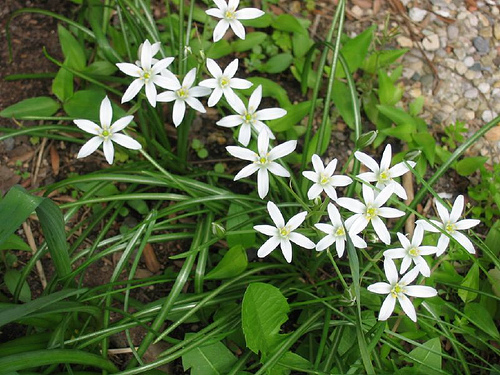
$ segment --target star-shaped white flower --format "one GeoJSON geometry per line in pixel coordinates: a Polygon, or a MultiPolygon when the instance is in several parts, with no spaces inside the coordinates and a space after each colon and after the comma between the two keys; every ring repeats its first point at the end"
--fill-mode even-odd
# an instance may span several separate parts
{"type": "Polygon", "coordinates": [[[249,89],[253,84],[247,80],[234,77],[238,68],[239,59],[234,59],[226,68],[223,73],[221,69],[213,59],[207,58],[207,67],[210,73],[214,78],[207,79],[200,82],[199,85],[213,89],[212,93],[208,100],[208,106],[211,107],[218,103],[223,94],[229,102],[230,97],[231,98],[235,96],[233,89],[249,89]]]}
{"type": "Polygon", "coordinates": [[[269,150],[269,138],[266,132],[261,132],[258,137],[258,153],[246,148],[235,146],[227,146],[226,149],[232,156],[253,162],[241,170],[234,178],[235,181],[249,176],[257,171],[258,196],[262,199],[266,196],[269,190],[269,177],[268,172],[281,177],[290,177],[290,173],[282,166],[274,161],[291,153],[295,150],[297,143],[295,140],[288,141],[269,150]]]}
{"type": "Polygon", "coordinates": [[[400,273],[402,274],[406,272],[410,266],[412,262],[419,267],[420,272],[423,276],[428,277],[430,276],[430,269],[427,263],[423,257],[423,255],[428,255],[438,253],[438,248],[434,246],[421,246],[422,240],[423,240],[424,230],[421,225],[416,225],[411,242],[401,233],[396,233],[400,241],[402,248],[389,249],[384,252],[384,256],[393,259],[398,259],[402,258],[400,273]]]}
{"type": "Polygon", "coordinates": [[[390,234],[385,224],[381,218],[395,218],[404,216],[404,212],[397,209],[386,207],[382,207],[387,201],[393,193],[393,185],[386,186],[376,197],[374,191],[368,184],[363,184],[362,188],[364,204],[355,199],[343,197],[336,200],[337,204],[356,214],[346,220],[346,226],[349,226],[354,233],[358,233],[366,227],[371,222],[374,230],[382,242],[389,245],[391,240],[390,234]]]}
{"type": "Polygon", "coordinates": [[[114,150],[113,141],[124,147],[130,149],[137,150],[141,149],[140,143],[126,135],[117,133],[126,128],[133,119],[133,116],[126,116],[119,119],[111,124],[113,114],[111,104],[107,96],[101,101],[100,112],[100,126],[92,121],[84,119],[78,119],[73,122],[81,129],[95,136],[85,143],[78,153],[77,158],[82,158],[91,154],[103,143],[104,154],[109,164],[113,164],[114,154],[114,150]]]}
{"type": "MultiPolygon", "coordinates": [[[[422,226],[424,230],[432,232],[446,232],[452,237],[470,253],[474,255],[475,249],[470,239],[458,230],[467,230],[479,224],[481,220],[473,219],[466,219],[458,221],[464,209],[464,199],[463,195],[459,195],[454,202],[451,213],[437,200],[435,202],[437,210],[441,220],[441,222],[434,220],[430,220],[435,226],[424,220],[419,220],[415,223],[422,226]]],[[[449,244],[450,239],[446,234],[442,233],[438,241],[437,246],[439,250],[435,255],[439,256],[444,253],[449,244]]]]}
{"type": "Polygon", "coordinates": [[[328,234],[316,244],[316,251],[323,251],[334,243],[335,243],[336,250],[339,257],[342,257],[345,250],[345,244],[347,240],[347,234],[349,235],[355,247],[360,248],[366,248],[367,246],[365,241],[355,233],[349,230],[349,228],[345,228],[342,222],[340,214],[337,208],[330,202],[327,207],[330,220],[332,224],[318,223],[314,226],[321,231],[328,234]]]}
{"type": "Polygon", "coordinates": [[[167,68],[175,58],[170,57],[158,60],[152,58],[159,50],[159,44],[155,43],[153,47],[147,39],[141,46],[140,51],[140,60],[136,64],[128,63],[116,63],[117,67],[124,73],[128,75],[136,78],[130,85],[125,92],[120,102],[124,103],[129,101],[135,97],[144,85],[145,86],[146,96],[150,104],[154,107],[156,106],[157,94],[156,85],[166,89],[172,86],[175,82],[175,76],[167,68]]]}
{"type": "Polygon", "coordinates": [[[417,318],[415,309],[408,296],[414,297],[425,298],[433,297],[437,295],[437,291],[431,287],[427,286],[407,285],[414,281],[420,272],[417,266],[403,276],[399,281],[397,270],[393,260],[389,258],[385,258],[384,263],[384,269],[386,277],[389,283],[381,282],[377,282],[367,287],[368,291],[379,294],[388,294],[381,307],[379,314],[378,320],[383,321],[387,320],[393,312],[395,305],[397,299],[400,305],[405,313],[412,321],[416,322],[417,318]]]}
{"type": "Polygon", "coordinates": [[[340,175],[333,176],[337,165],[337,159],[333,159],[325,168],[321,158],[315,154],[312,157],[312,163],[315,171],[303,171],[303,176],[315,183],[308,191],[308,198],[312,200],[318,196],[324,191],[332,200],[336,200],[337,198],[335,187],[340,187],[349,185],[352,181],[351,177],[340,175]]]}
{"type": "Polygon", "coordinates": [[[196,68],[192,68],[186,75],[183,80],[182,85],[176,77],[175,80],[169,89],[170,91],[166,91],[158,95],[157,101],[162,102],[168,102],[175,101],[173,107],[173,121],[175,126],[178,127],[181,123],[184,117],[186,109],[186,103],[191,107],[199,112],[204,113],[206,112],[205,108],[197,98],[208,95],[211,90],[206,87],[198,86],[192,87],[196,77],[196,68]]]}
{"type": "Polygon", "coordinates": [[[293,231],[300,226],[307,216],[307,212],[302,212],[295,215],[285,224],[284,219],[279,209],[273,202],[269,201],[267,204],[267,208],[275,227],[268,225],[258,225],[254,226],[254,229],[268,236],[271,236],[259,249],[257,253],[258,257],[263,258],[269,254],[279,245],[280,245],[283,255],[289,264],[292,260],[292,242],[304,248],[311,249],[316,245],[309,239],[303,235],[293,231]]]}
{"type": "Polygon", "coordinates": [[[239,20],[255,19],[266,13],[256,8],[246,8],[238,10],[239,0],[229,0],[227,4],[225,0],[214,0],[214,2],[218,8],[212,8],[207,10],[206,13],[211,16],[221,19],[216,26],[214,30],[213,37],[214,42],[220,41],[224,35],[229,27],[230,27],[239,38],[245,39],[245,28],[239,20]]]}
{"type": "MultiPolygon", "coordinates": [[[[372,171],[359,174],[357,177],[368,182],[376,182],[376,187],[382,189],[386,186],[391,185],[393,186],[395,194],[402,199],[407,200],[407,194],[402,185],[394,180],[394,178],[399,177],[409,171],[408,167],[402,162],[395,165],[391,168],[390,166],[392,157],[391,145],[389,143],[385,149],[379,166],[373,158],[362,152],[355,152],[355,157],[372,171]]],[[[416,163],[412,161],[406,161],[413,168],[415,167],[416,163]]]]}
{"type": "Polygon", "coordinates": [[[270,139],[275,139],[274,135],[267,125],[262,122],[262,121],[280,118],[286,115],[287,111],[280,108],[272,108],[257,110],[262,98],[262,87],[260,84],[249,97],[248,109],[244,104],[240,98],[236,95],[228,98],[229,103],[237,114],[238,115],[230,115],[223,118],[216,123],[216,125],[232,128],[241,125],[238,138],[238,141],[245,146],[248,146],[251,136],[251,131],[252,127],[259,133],[266,131],[270,139]]]}

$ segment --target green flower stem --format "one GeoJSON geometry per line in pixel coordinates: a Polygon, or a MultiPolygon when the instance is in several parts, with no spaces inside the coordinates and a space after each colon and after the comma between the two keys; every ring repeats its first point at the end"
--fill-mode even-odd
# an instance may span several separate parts
{"type": "MultiPolygon", "coordinates": [[[[190,0],[190,6],[188,15],[188,19],[185,36],[185,46],[188,46],[189,46],[191,30],[193,17],[195,2],[194,0],[190,0]]],[[[187,53],[184,53],[184,51],[185,47],[183,47],[183,61],[182,59],[183,67],[182,69],[184,73],[185,72],[187,71],[187,63],[188,58],[187,53]]],[[[182,3],[183,0],[181,0],[182,3]]]]}
{"type": "Polygon", "coordinates": [[[344,289],[344,290],[348,290],[350,288],[343,277],[342,273],[338,267],[329,249],[327,249],[327,255],[331,262],[331,263],[335,270],[344,289]]]}
{"type": "Polygon", "coordinates": [[[184,37],[183,39],[184,31],[184,0],[180,0],[179,3],[178,9],[179,19],[179,39],[178,43],[179,48],[178,53],[178,75],[183,76],[185,74],[183,61],[184,49],[184,37]]]}

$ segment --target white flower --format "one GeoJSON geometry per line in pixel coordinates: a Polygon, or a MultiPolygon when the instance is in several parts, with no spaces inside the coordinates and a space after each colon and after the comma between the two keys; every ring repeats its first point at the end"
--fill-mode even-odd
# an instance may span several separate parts
{"type": "Polygon", "coordinates": [[[199,86],[192,87],[196,77],[196,68],[192,68],[186,75],[181,85],[178,79],[176,77],[173,84],[169,89],[170,91],[166,91],[158,95],[157,101],[162,102],[168,102],[175,101],[173,107],[173,121],[175,126],[178,127],[181,123],[184,117],[186,108],[186,103],[194,109],[204,114],[206,111],[201,102],[195,98],[208,95],[212,91],[208,88],[199,86]]]}
{"type": "Polygon", "coordinates": [[[83,119],[74,120],[74,123],[81,129],[95,136],[85,143],[78,153],[77,158],[82,158],[87,156],[94,152],[104,142],[103,148],[105,157],[109,164],[113,164],[114,154],[114,150],[113,141],[126,148],[136,150],[141,149],[140,143],[128,136],[123,134],[117,133],[124,129],[133,120],[133,116],[126,116],[119,119],[111,124],[113,114],[111,104],[107,96],[101,101],[100,112],[100,126],[89,120],[83,119]]]}
{"type": "Polygon", "coordinates": [[[218,103],[223,94],[227,100],[235,96],[233,89],[246,89],[251,87],[252,83],[248,80],[237,78],[233,78],[238,68],[239,59],[235,59],[225,68],[224,73],[213,59],[207,58],[207,67],[210,73],[214,78],[207,79],[200,82],[199,85],[213,89],[208,101],[208,106],[211,107],[218,103]]]}
{"type": "Polygon", "coordinates": [[[335,187],[340,186],[346,186],[352,183],[352,179],[347,176],[339,175],[333,176],[337,165],[337,159],[333,159],[325,168],[321,158],[315,154],[312,157],[312,163],[315,171],[303,171],[303,176],[315,183],[308,191],[308,198],[312,200],[318,196],[324,191],[332,200],[336,200],[337,198],[335,187]]]}
{"type": "Polygon", "coordinates": [[[127,89],[122,98],[121,103],[128,102],[136,96],[143,86],[145,86],[146,96],[150,104],[154,107],[156,106],[157,94],[156,85],[161,87],[167,89],[175,83],[175,75],[166,69],[172,62],[175,58],[169,57],[158,61],[151,57],[158,52],[160,44],[156,43],[152,46],[147,39],[141,46],[140,51],[141,57],[137,64],[125,63],[116,63],[117,67],[124,73],[128,75],[136,78],[127,89]]]}
{"type": "Polygon", "coordinates": [[[268,225],[258,225],[254,226],[254,229],[268,236],[271,236],[259,249],[257,253],[258,257],[263,258],[269,254],[279,245],[280,245],[283,255],[288,263],[292,262],[292,246],[290,241],[304,248],[311,249],[316,245],[308,238],[301,234],[292,232],[300,226],[305,219],[307,212],[302,212],[295,215],[285,224],[284,219],[279,209],[273,202],[269,201],[267,204],[267,208],[275,227],[268,225]]]}
{"type": "Polygon", "coordinates": [[[425,255],[435,254],[438,250],[438,248],[434,246],[421,246],[422,240],[423,240],[424,230],[421,225],[416,225],[411,242],[401,233],[396,233],[403,247],[401,248],[389,249],[384,252],[384,256],[393,259],[403,259],[401,265],[400,273],[402,274],[406,272],[412,262],[419,267],[420,272],[423,276],[428,277],[430,276],[430,269],[426,261],[422,256],[425,255]]]}
{"type": "Polygon", "coordinates": [[[257,109],[260,104],[262,97],[262,87],[260,84],[249,97],[248,109],[238,96],[234,95],[227,100],[238,115],[230,115],[223,118],[216,123],[217,125],[225,127],[235,127],[241,124],[238,141],[245,146],[248,146],[251,136],[251,128],[253,127],[259,134],[263,131],[266,131],[270,139],[275,139],[274,135],[267,125],[262,122],[264,120],[272,120],[282,117],[287,114],[286,110],[279,108],[270,108],[257,111],[257,109]]]}
{"type": "MultiPolygon", "coordinates": [[[[466,219],[458,221],[464,209],[464,199],[463,195],[459,195],[454,202],[451,213],[437,200],[435,202],[437,210],[441,220],[441,222],[434,220],[429,221],[435,225],[433,225],[424,220],[419,220],[415,223],[422,226],[424,230],[432,232],[445,232],[452,237],[470,253],[474,254],[475,250],[471,241],[463,234],[458,230],[464,230],[469,229],[479,224],[481,220],[471,219],[466,219]]],[[[449,244],[450,238],[444,233],[442,233],[438,241],[437,246],[439,250],[436,255],[439,256],[444,253],[449,244]]]]}
{"type": "Polygon", "coordinates": [[[393,186],[389,185],[382,190],[376,197],[373,190],[368,184],[363,184],[362,188],[363,194],[364,204],[357,200],[350,198],[340,198],[336,200],[337,204],[356,214],[346,220],[346,226],[349,226],[354,233],[358,233],[366,227],[371,222],[374,229],[381,241],[386,244],[390,244],[391,238],[388,230],[384,223],[380,217],[389,218],[395,218],[404,216],[404,212],[397,209],[381,206],[389,199],[393,192],[393,186]]]}
{"type": "Polygon", "coordinates": [[[316,246],[316,251],[323,251],[335,242],[336,251],[339,257],[342,257],[345,249],[346,236],[346,232],[348,233],[355,247],[360,248],[366,248],[367,246],[365,241],[355,233],[351,232],[347,227],[347,231],[342,222],[340,214],[337,208],[332,203],[328,203],[328,213],[332,225],[328,224],[320,223],[315,224],[315,227],[321,231],[328,234],[318,242],[316,246]]]}
{"type": "Polygon", "coordinates": [[[398,282],[398,274],[394,262],[389,258],[385,258],[384,263],[384,269],[386,277],[389,283],[381,282],[377,282],[367,287],[368,291],[379,294],[388,294],[381,307],[378,319],[381,321],[387,320],[393,312],[395,305],[397,299],[403,310],[412,321],[416,322],[417,318],[414,306],[407,296],[425,298],[437,296],[437,291],[431,287],[427,286],[407,285],[413,282],[420,272],[417,266],[407,273],[398,282]]]}
{"type": "Polygon", "coordinates": [[[274,161],[291,153],[295,150],[297,144],[296,140],[288,141],[269,150],[269,138],[266,132],[260,132],[258,139],[258,153],[246,148],[235,146],[227,146],[226,149],[232,156],[253,162],[241,170],[234,178],[235,181],[249,176],[258,170],[257,178],[258,192],[260,198],[262,199],[267,195],[269,188],[269,178],[268,171],[275,175],[283,177],[290,177],[290,173],[282,166],[274,161]]]}
{"type": "Polygon", "coordinates": [[[239,0],[229,0],[227,4],[225,0],[214,0],[214,2],[218,8],[212,8],[207,10],[206,13],[211,16],[221,19],[216,26],[214,30],[213,37],[214,42],[218,41],[222,38],[229,27],[231,27],[235,34],[241,39],[245,39],[245,30],[240,20],[256,19],[266,13],[256,8],[246,8],[238,10],[239,0]]]}
{"type": "MultiPolygon", "coordinates": [[[[390,143],[388,144],[385,149],[379,166],[373,158],[362,152],[355,152],[355,157],[372,171],[359,174],[357,177],[368,182],[376,182],[376,187],[382,189],[386,186],[391,185],[393,186],[395,194],[402,199],[406,200],[407,196],[406,192],[402,185],[395,181],[394,178],[398,177],[409,171],[408,167],[402,162],[397,164],[390,168],[392,152],[390,143]]],[[[412,161],[406,161],[413,168],[415,167],[416,163],[412,161]]]]}

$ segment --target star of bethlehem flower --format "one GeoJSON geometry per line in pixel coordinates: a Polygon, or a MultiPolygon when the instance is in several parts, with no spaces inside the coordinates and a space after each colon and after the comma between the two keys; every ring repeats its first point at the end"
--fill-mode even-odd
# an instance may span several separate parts
{"type": "Polygon", "coordinates": [[[73,121],[77,126],[84,131],[94,135],[95,136],[85,143],[78,153],[77,158],[82,158],[92,154],[102,143],[105,157],[109,164],[113,164],[114,154],[114,150],[113,141],[128,149],[137,150],[141,149],[140,143],[126,135],[118,133],[131,123],[133,119],[132,115],[123,117],[111,124],[113,114],[111,104],[107,96],[101,101],[100,110],[100,126],[92,121],[84,119],[78,119],[73,121]]]}
{"type": "Polygon", "coordinates": [[[356,214],[346,220],[346,226],[349,226],[354,233],[358,233],[364,229],[371,222],[374,230],[382,242],[389,245],[391,240],[390,234],[385,224],[381,218],[395,218],[404,216],[404,212],[397,209],[386,207],[382,207],[387,201],[393,193],[393,185],[388,185],[376,195],[372,187],[367,184],[363,184],[362,188],[364,204],[355,199],[343,197],[336,200],[337,204],[356,214]]]}
{"type": "Polygon", "coordinates": [[[343,256],[345,249],[345,244],[347,240],[347,234],[351,239],[354,246],[358,248],[366,248],[367,246],[366,242],[359,236],[351,231],[349,231],[350,227],[344,227],[338,209],[331,203],[329,203],[327,208],[331,224],[321,223],[315,224],[315,227],[321,231],[328,234],[316,244],[316,251],[323,251],[334,243],[339,258],[343,256]]]}
{"type": "Polygon", "coordinates": [[[424,230],[432,232],[440,232],[442,233],[438,241],[437,247],[439,250],[435,255],[440,256],[447,249],[450,240],[446,233],[452,237],[470,253],[474,254],[475,250],[473,245],[469,238],[459,231],[469,229],[479,224],[481,220],[471,219],[459,220],[464,208],[464,199],[463,195],[459,195],[456,199],[450,213],[437,199],[435,202],[437,211],[441,220],[439,221],[430,219],[430,223],[424,220],[419,220],[416,222],[417,226],[422,226],[424,230]]]}
{"type": "Polygon", "coordinates": [[[236,35],[241,39],[245,39],[245,28],[239,20],[255,19],[266,13],[256,8],[246,8],[238,10],[237,9],[239,5],[239,0],[230,0],[227,2],[223,0],[214,0],[214,2],[217,7],[206,10],[207,14],[220,19],[214,30],[213,37],[214,42],[220,41],[230,26],[236,35]]]}
{"type": "Polygon", "coordinates": [[[401,274],[405,273],[413,262],[417,267],[418,265],[421,274],[426,277],[430,277],[430,269],[427,263],[423,257],[423,255],[428,255],[438,253],[438,248],[434,246],[421,246],[424,234],[424,228],[420,225],[416,225],[411,242],[401,233],[396,233],[402,246],[402,248],[389,249],[384,252],[384,256],[391,259],[402,259],[400,271],[401,274]]]}
{"type": "Polygon", "coordinates": [[[308,198],[311,200],[319,196],[324,190],[329,198],[333,200],[337,199],[335,187],[340,187],[349,185],[352,181],[351,177],[340,175],[333,176],[337,165],[337,159],[333,159],[325,168],[321,158],[315,154],[312,157],[312,163],[315,171],[304,171],[303,175],[314,183],[308,191],[308,198]]]}
{"type": "Polygon", "coordinates": [[[197,98],[210,94],[210,88],[199,86],[192,87],[196,77],[196,68],[192,68],[186,75],[183,80],[182,85],[176,77],[172,85],[167,89],[170,90],[162,93],[157,96],[157,101],[162,102],[170,102],[174,101],[173,110],[173,121],[175,126],[178,127],[181,123],[184,117],[186,109],[186,103],[191,107],[199,112],[204,113],[206,112],[205,108],[197,98]]]}
{"type": "Polygon", "coordinates": [[[269,138],[266,132],[261,132],[258,137],[257,146],[258,144],[258,152],[238,146],[227,146],[226,149],[232,156],[245,160],[251,161],[252,163],[243,168],[234,178],[235,181],[249,176],[257,171],[257,183],[259,196],[262,200],[266,196],[269,190],[269,177],[268,172],[281,177],[290,177],[290,173],[282,166],[274,161],[291,153],[295,150],[297,143],[295,140],[288,141],[269,150],[269,138]]]}
{"type": "MultiPolygon", "coordinates": [[[[392,185],[394,189],[394,193],[400,198],[406,200],[407,198],[407,193],[401,184],[393,179],[401,176],[409,171],[408,167],[402,162],[390,167],[392,155],[391,145],[389,143],[383,153],[380,165],[371,157],[364,153],[359,151],[355,152],[355,157],[362,163],[372,171],[359,174],[357,177],[368,182],[376,182],[376,187],[382,189],[388,185],[392,185]]],[[[406,161],[413,168],[415,167],[416,163],[412,161],[406,161]]]]}
{"type": "Polygon", "coordinates": [[[208,100],[208,106],[211,107],[218,103],[223,94],[227,100],[235,96],[233,89],[246,89],[252,86],[251,82],[247,80],[234,77],[238,68],[239,60],[235,59],[229,64],[223,72],[216,62],[213,59],[207,58],[207,67],[210,73],[215,78],[210,78],[202,81],[198,84],[201,86],[207,87],[213,90],[208,100]]]}
{"type": "Polygon", "coordinates": [[[159,50],[160,43],[156,43],[152,45],[147,39],[141,46],[140,51],[140,61],[137,61],[136,64],[128,63],[116,63],[117,67],[124,73],[128,75],[136,78],[130,85],[125,92],[121,101],[123,103],[131,101],[145,85],[146,96],[150,104],[154,107],[156,106],[157,96],[156,86],[167,89],[175,83],[175,76],[167,68],[175,58],[169,57],[159,60],[153,59],[153,57],[159,50]]]}
{"type": "Polygon", "coordinates": [[[416,311],[408,296],[414,297],[425,298],[433,297],[437,295],[437,291],[433,288],[428,286],[408,285],[414,281],[420,272],[418,266],[414,268],[399,279],[396,267],[392,259],[386,257],[384,260],[384,269],[386,277],[389,283],[383,282],[377,282],[367,287],[368,291],[379,294],[387,294],[380,310],[378,320],[384,321],[389,318],[393,311],[397,300],[403,310],[410,319],[415,322],[417,321],[416,311]]]}
{"type": "Polygon", "coordinates": [[[259,249],[257,253],[258,257],[262,258],[268,255],[279,245],[283,254],[283,255],[289,264],[292,260],[292,242],[304,248],[311,249],[316,245],[309,239],[303,235],[293,231],[300,226],[307,216],[307,212],[301,212],[292,217],[286,224],[282,215],[277,205],[270,201],[267,204],[267,208],[271,218],[275,225],[274,227],[270,225],[258,225],[254,226],[254,229],[270,237],[259,249]]]}
{"type": "Polygon", "coordinates": [[[247,146],[250,142],[252,126],[259,134],[264,131],[267,132],[270,139],[275,139],[274,135],[267,125],[261,121],[277,119],[286,115],[287,111],[280,108],[272,108],[257,110],[262,98],[262,87],[260,84],[253,92],[249,99],[248,107],[246,107],[241,99],[236,94],[228,98],[228,102],[237,114],[238,115],[230,115],[223,118],[216,123],[217,125],[230,128],[241,125],[239,133],[238,140],[242,145],[247,146]]]}

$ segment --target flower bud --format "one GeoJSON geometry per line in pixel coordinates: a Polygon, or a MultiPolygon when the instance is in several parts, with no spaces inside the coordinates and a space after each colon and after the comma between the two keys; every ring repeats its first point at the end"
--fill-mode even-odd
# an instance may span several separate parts
{"type": "Polygon", "coordinates": [[[220,224],[215,222],[212,222],[211,227],[212,225],[212,233],[219,238],[223,238],[225,235],[226,231],[224,227],[220,224]]]}

